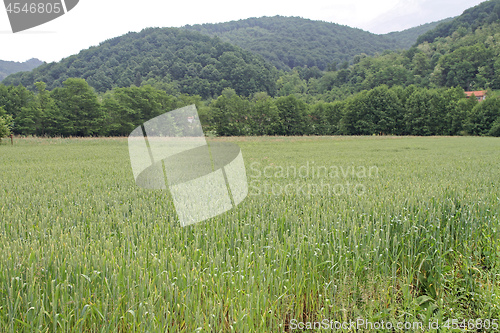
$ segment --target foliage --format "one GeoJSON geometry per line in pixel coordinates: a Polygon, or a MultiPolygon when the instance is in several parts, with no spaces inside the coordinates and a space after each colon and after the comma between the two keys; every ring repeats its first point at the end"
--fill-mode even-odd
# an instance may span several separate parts
{"type": "MultiPolygon", "coordinates": [[[[381,85],[386,85],[390,88],[397,85],[406,86],[414,85],[424,88],[454,87],[459,86],[465,90],[500,89],[500,20],[491,15],[491,0],[474,8],[474,15],[480,17],[492,17],[487,20],[477,20],[466,29],[455,31],[450,35],[436,38],[431,42],[425,41],[405,51],[387,51],[375,56],[369,56],[365,54],[359,54],[354,57],[351,66],[330,66],[326,72],[322,72],[318,75],[314,72],[314,68],[295,68],[293,72],[283,73],[278,80],[278,94],[296,93],[304,97],[309,96],[318,101],[331,101],[345,98],[360,91],[372,89],[381,85]]],[[[448,22],[457,25],[471,15],[467,10],[463,15],[448,22]]]]}
{"type": "MultiPolygon", "coordinates": [[[[147,85],[139,87],[116,88],[99,97],[83,79],[67,79],[62,87],[49,92],[43,82],[36,82],[38,93],[33,93],[20,86],[3,87],[0,91],[0,105],[14,120],[13,132],[22,135],[53,136],[128,136],[134,128],[163,113],[191,104],[196,104],[205,131],[225,136],[283,135],[287,136],[304,135],[461,135],[465,134],[498,136],[498,97],[492,96],[479,104],[476,99],[467,99],[461,87],[429,89],[413,85],[407,87],[382,85],[332,102],[309,100],[306,95],[290,94],[273,98],[263,91],[249,97],[238,95],[234,89],[226,88],[218,98],[208,103],[203,101],[201,97],[185,95],[173,96],[160,89],[147,85]],[[20,105],[21,112],[13,113],[13,105],[20,105]]],[[[299,72],[294,71],[288,83],[301,80],[299,72]]],[[[291,92],[297,89],[291,85],[291,92]]]]}
{"type": "MultiPolygon", "coordinates": [[[[342,100],[351,95],[383,85],[390,87],[415,85],[424,88],[454,87],[459,86],[465,90],[500,89],[500,21],[495,15],[495,0],[486,2],[445,23],[452,27],[461,27],[442,34],[442,24],[428,33],[439,36],[422,42],[405,51],[390,51],[383,48],[376,49],[383,52],[373,56],[376,43],[368,42],[373,36],[364,32],[323,22],[316,22],[299,18],[273,17],[256,18],[220,24],[198,25],[181,29],[149,29],[115,38],[56,63],[44,65],[29,73],[19,73],[6,78],[5,84],[21,84],[34,91],[36,81],[46,82],[48,90],[62,86],[62,82],[70,77],[82,77],[98,92],[103,93],[119,87],[150,85],[175,96],[181,93],[200,96],[206,100],[217,99],[225,88],[234,89],[237,95],[249,97],[258,92],[265,92],[272,97],[294,94],[309,102],[342,100]],[[233,42],[253,50],[253,54],[220,40],[227,37],[233,42]],[[335,55],[336,47],[353,51],[349,56],[335,55]],[[280,71],[254,53],[261,54],[280,68],[294,70],[280,71]],[[212,38],[192,29],[222,36],[212,38]]],[[[399,37],[377,36],[386,39],[399,37]]]]}
{"type": "Polygon", "coordinates": [[[499,122],[500,124],[500,98],[490,98],[478,104],[474,109],[470,117],[470,121],[467,125],[470,133],[476,135],[486,135],[499,136],[498,127],[499,122]]]}
{"type": "Polygon", "coordinates": [[[126,88],[116,88],[106,94],[102,106],[107,115],[105,134],[115,136],[128,136],[136,127],[168,110],[174,110],[174,101],[173,97],[169,96],[162,90],[155,89],[150,86],[137,87],[133,86],[126,88]]]}
{"type": "Polygon", "coordinates": [[[247,117],[248,120],[249,108],[249,102],[237,95],[234,89],[225,89],[221,95],[211,104],[211,118],[213,122],[214,129],[216,133],[222,136],[237,136],[248,135],[248,130],[244,124],[247,117]]]}
{"type": "Polygon", "coordinates": [[[64,88],[57,88],[53,90],[52,95],[57,106],[65,118],[64,135],[88,136],[102,134],[102,123],[104,120],[104,113],[95,93],[85,80],[76,78],[70,78],[63,82],[64,88]]]}
{"type": "Polygon", "coordinates": [[[12,120],[12,116],[8,115],[4,109],[0,106],[0,142],[3,137],[8,137],[11,133],[12,120]]]}
{"type": "Polygon", "coordinates": [[[253,18],[216,24],[188,25],[183,29],[194,30],[212,36],[217,36],[226,41],[262,56],[279,69],[288,70],[298,67],[317,67],[321,70],[326,70],[333,64],[345,61],[351,62],[354,56],[361,53],[373,55],[378,52],[390,49],[403,49],[408,48],[415,43],[418,35],[433,28],[435,24],[426,25],[405,31],[384,35],[377,35],[362,30],[327,22],[317,21],[295,17],[274,16],[270,17],[253,18]]]}
{"type": "Polygon", "coordinates": [[[406,51],[398,52],[389,52],[373,57],[362,54],[355,57],[354,62],[350,67],[322,73],[309,77],[303,73],[309,73],[311,69],[297,68],[290,72],[283,73],[277,82],[278,94],[292,93],[312,96],[317,100],[326,100],[345,99],[344,92],[356,93],[383,85],[390,87],[399,85],[404,86],[414,85],[424,88],[454,87],[459,86],[465,90],[500,89],[500,20],[487,25],[482,26],[473,32],[458,36],[440,39],[431,44],[426,42],[406,51]]]}
{"type": "Polygon", "coordinates": [[[98,46],[84,50],[57,63],[45,64],[28,73],[18,73],[10,76],[4,80],[4,85],[21,84],[33,90],[35,82],[42,81],[46,83],[49,90],[63,86],[63,82],[69,78],[83,78],[98,92],[103,93],[116,87],[140,86],[144,81],[151,85],[167,85],[177,93],[197,95],[207,98],[219,95],[225,87],[232,87],[239,94],[248,96],[256,92],[265,91],[271,95],[275,94],[276,69],[259,57],[232,45],[196,32],[172,28],[149,28],[137,33],[131,33],[105,41],[98,46]]]}
{"type": "Polygon", "coordinates": [[[438,26],[443,23],[450,22],[455,18],[448,18],[446,19],[430,23],[423,24],[419,26],[408,29],[401,31],[395,32],[391,32],[384,35],[390,38],[394,38],[397,42],[400,49],[408,49],[415,45],[416,41],[417,41],[418,37],[426,33],[426,32],[434,30],[438,26]]]}
{"type": "Polygon", "coordinates": [[[306,103],[299,99],[294,95],[290,95],[285,97],[280,97],[276,99],[275,104],[278,110],[278,115],[280,119],[280,126],[275,134],[280,135],[294,135],[292,136],[309,134],[308,107],[306,103]]]}
{"type": "Polygon", "coordinates": [[[429,31],[418,37],[416,45],[422,44],[425,42],[431,43],[437,40],[435,39],[450,37],[456,34],[460,35],[468,31],[470,32],[475,30],[481,26],[486,25],[499,20],[500,16],[500,0],[488,0],[474,7],[468,9],[460,16],[454,20],[442,23],[434,29],[429,31]]]}

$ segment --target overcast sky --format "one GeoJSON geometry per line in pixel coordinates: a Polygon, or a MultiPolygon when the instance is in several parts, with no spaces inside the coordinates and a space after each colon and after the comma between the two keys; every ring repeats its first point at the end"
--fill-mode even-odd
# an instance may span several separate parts
{"type": "Polygon", "coordinates": [[[77,6],[65,15],[43,25],[16,34],[12,33],[5,8],[0,3],[0,60],[23,61],[34,57],[49,62],[60,60],[105,40],[122,35],[130,31],[139,31],[148,27],[180,27],[188,24],[224,22],[252,17],[271,16],[279,15],[286,16],[297,16],[310,19],[337,23],[363,29],[378,34],[398,31],[461,14],[466,9],[474,6],[486,0],[354,0],[313,0],[296,2],[260,0],[247,1],[219,0],[209,1],[205,0],[177,1],[143,0],[80,0],[77,6]]]}

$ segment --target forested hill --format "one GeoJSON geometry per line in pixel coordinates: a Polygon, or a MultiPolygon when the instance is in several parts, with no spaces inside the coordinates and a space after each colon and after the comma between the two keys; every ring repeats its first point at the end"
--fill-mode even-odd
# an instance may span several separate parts
{"type": "Polygon", "coordinates": [[[20,84],[34,91],[34,84],[39,81],[45,82],[50,90],[62,86],[62,82],[69,78],[83,78],[98,92],[105,92],[115,87],[130,87],[133,83],[137,86],[146,83],[160,87],[167,92],[197,95],[207,98],[220,95],[224,88],[231,87],[239,94],[248,95],[258,92],[266,92],[274,96],[278,70],[260,56],[223,41],[197,32],[174,28],[147,28],[138,33],[131,33],[105,41],[98,46],[84,50],[57,63],[44,64],[30,72],[14,74],[3,80],[3,85],[20,84]]]}
{"type": "Polygon", "coordinates": [[[335,63],[350,62],[354,56],[363,53],[370,55],[387,50],[391,50],[408,48],[415,43],[419,35],[433,28],[435,24],[426,25],[387,35],[377,35],[358,29],[337,24],[294,17],[275,16],[271,17],[252,18],[224,23],[185,26],[184,29],[195,30],[213,36],[217,36],[224,40],[248,50],[261,55],[280,69],[288,70],[298,66],[318,67],[322,70],[328,69],[330,64],[335,63]]]}
{"type": "Polygon", "coordinates": [[[431,43],[435,41],[439,38],[451,37],[455,32],[459,35],[463,35],[468,31],[473,31],[482,26],[490,24],[498,21],[500,17],[500,0],[489,0],[491,1],[486,1],[474,7],[465,10],[462,15],[451,21],[442,23],[434,29],[422,34],[417,40],[416,45],[426,42],[431,43]]]}
{"type": "Polygon", "coordinates": [[[32,58],[32,59],[22,62],[8,61],[0,60],[0,82],[6,77],[11,74],[24,71],[30,71],[35,68],[43,64],[43,62],[38,59],[32,58]]]}
{"type": "MultiPolygon", "coordinates": [[[[451,36],[436,38],[433,43],[424,42],[407,50],[401,51],[387,51],[380,55],[372,56],[359,55],[354,58],[352,65],[348,67],[321,73],[315,72],[311,69],[298,68],[282,75],[278,81],[278,95],[296,94],[305,98],[312,95],[318,100],[331,101],[342,99],[351,95],[383,85],[390,87],[415,85],[422,88],[460,87],[465,90],[500,90],[500,18],[478,26],[473,23],[466,28],[462,27],[453,32],[451,36]]],[[[489,3],[477,7],[481,12],[478,17],[490,16],[489,3]]],[[[463,17],[457,17],[457,22],[463,21],[463,17]]]]}
{"type": "Polygon", "coordinates": [[[430,23],[425,24],[415,27],[401,31],[393,32],[383,35],[384,36],[394,39],[397,43],[398,47],[401,49],[408,49],[412,47],[417,41],[418,37],[434,29],[440,25],[440,24],[453,21],[456,18],[451,17],[446,19],[430,23]]]}
{"type": "Polygon", "coordinates": [[[172,94],[184,93],[209,98],[218,96],[224,88],[234,88],[237,94],[248,96],[256,92],[268,92],[271,96],[276,95],[278,74],[274,64],[281,68],[302,66],[314,69],[333,70],[343,68],[360,53],[366,54],[407,46],[417,33],[432,27],[427,25],[384,36],[375,35],[361,30],[335,24],[298,18],[276,17],[265,17],[213,25],[194,26],[189,29],[163,28],[149,28],[137,33],[131,33],[105,41],[98,46],[84,50],[59,62],[42,65],[31,72],[16,73],[4,79],[3,85],[20,84],[34,91],[36,82],[45,82],[49,90],[60,87],[67,78],[83,78],[98,92],[105,92],[116,87],[150,84],[172,94]],[[207,35],[207,29],[229,34],[219,38],[207,35]],[[245,44],[248,50],[224,41],[230,35],[234,44],[245,44]],[[191,31],[197,29],[204,32],[191,31]]]}

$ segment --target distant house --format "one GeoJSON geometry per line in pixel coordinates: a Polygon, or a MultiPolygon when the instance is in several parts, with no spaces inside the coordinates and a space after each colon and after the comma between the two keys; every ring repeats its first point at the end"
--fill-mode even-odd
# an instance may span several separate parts
{"type": "Polygon", "coordinates": [[[485,100],[487,91],[466,91],[465,93],[467,97],[468,98],[470,98],[473,94],[477,99],[478,101],[482,101],[485,100]]]}

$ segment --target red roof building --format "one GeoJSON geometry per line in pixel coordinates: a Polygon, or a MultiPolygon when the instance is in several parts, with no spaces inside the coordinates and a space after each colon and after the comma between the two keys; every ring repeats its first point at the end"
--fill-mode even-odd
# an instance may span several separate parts
{"type": "Polygon", "coordinates": [[[466,91],[465,93],[467,97],[468,98],[470,98],[473,94],[477,99],[478,101],[482,101],[485,100],[487,91],[466,91]]]}

